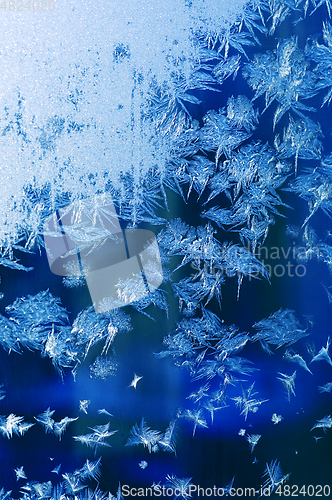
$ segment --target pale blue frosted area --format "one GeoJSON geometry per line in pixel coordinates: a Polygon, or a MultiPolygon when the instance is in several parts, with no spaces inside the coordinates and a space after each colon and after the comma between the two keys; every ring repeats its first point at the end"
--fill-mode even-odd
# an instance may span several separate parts
{"type": "Polygon", "coordinates": [[[11,0],[0,13],[0,167],[1,171],[0,206],[1,275],[0,310],[0,500],[74,500],[164,497],[179,499],[226,496],[244,497],[244,488],[252,488],[250,496],[330,496],[332,406],[331,312],[332,294],[332,161],[330,103],[332,96],[332,36],[330,0],[146,1],[94,3],[56,2],[55,11],[41,12],[39,2],[17,13],[18,1],[11,0]]]}
{"type": "Polygon", "coordinates": [[[139,181],[153,168],[163,175],[179,130],[175,127],[168,133],[158,127],[151,100],[155,94],[175,107],[177,98],[185,97],[186,90],[198,87],[197,72],[204,63],[203,43],[198,43],[196,33],[205,38],[228,28],[231,21],[241,9],[244,1],[238,0],[223,9],[213,1],[188,3],[171,0],[169,2],[133,1],[126,7],[117,1],[102,3],[57,2],[54,12],[2,12],[0,24],[2,41],[0,69],[1,77],[1,119],[5,127],[19,112],[20,134],[8,130],[0,143],[3,168],[7,179],[1,202],[0,211],[3,215],[0,231],[1,239],[12,238],[19,232],[22,223],[35,231],[40,221],[41,203],[33,203],[34,214],[30,215],[24,192],[27,187],[37,190],[47,187],[53,208],[58,198],[68,193],[71,200],[103,192],[107,182],[121,191],[120,173],[131,173],[137,193],[137,204],[143,200],[139,181]]]}

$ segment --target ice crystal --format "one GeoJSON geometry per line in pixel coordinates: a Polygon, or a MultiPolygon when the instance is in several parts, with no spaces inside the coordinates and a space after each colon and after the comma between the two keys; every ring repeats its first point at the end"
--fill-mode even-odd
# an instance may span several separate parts
{"type": "Polygon", "coordinates": [[[66,309],[62,307],[60,299],[54,296],[48,291],[41,292],[34,296],[29,295],[20,299],[16,299],[12,305],[6,307],[6,310],[17,324],[26,329],[35,330],[42,330],[46,325],[50,324],[69,325],[68,314],[66,309]]]}
{"type": "Polygon", "coordinates": [[[241,357],[237,356],[232,356],[232,357],[225,358],[224,363],[226,370],[233,372],[236,372],[243,375],[249,375],[259,369],[254,367],[254,363],[251,361],[241,357]]]}
{"type": "Polygon", "coordinates": [[[322,282],[322,285],[324,289],[326,292],[328,299],[329,303],[332,303],[332,294],[329,290],[330,287],[326,287],[322,282]]]}
{"type": "Polygon", "coordinates": [[[218,50],[219,52],[223,53],[225,59],[227,59],[229,52],[230,48],[233,48],[244,55],[248,60],[244,47],[247,46],[254,45],[253,41],[250,39],[250,35],[247,33],[239,33],[235,26],[234,28],[221,37],[219,35],[219,40],[220,46],[218,50]]]}
{"type": "Polygon", "coordinates": [[[65,287],[70,289],[71,288],[75,288],[81,286],[83,286],[85,283],[85,279],[84,277],[76,276],[68,276],[63,278],[62,282],[65,287]]]}
{"type": "Polygon", "coordinates": [[[108,356],[98,356],[94,362],[90,367],[90,378],[100,379],[104,380],[110,376],[114,376],[116,374],[118,363],[114,357],[108,356]]]}
{"type": "Polygon", "coordinates": [[[289,345],[293,344],[308,334],[303,330],[295,315],[294,311],[286,309],[287,310],[279,309],[278,311],[272,314],[266,319],[264,319],[253,325],[256,330],[259,332],[253,336],[252,340],[254,341],[259,340],[269,350],[269,345],[274,345],[277,349],[285,345],[289,345]]]}
{"type": "Polygon", "coordinates": [[[25,272],[31,271],[35,268],[31,267],[28,268],[20,264],[16,261],[8,259],[4,257],[1,257],[0,260],[0,265],[11,268],[11,269],[22,270],[27,271],[25,272]]]}
{"type": "Polygon", "coordinates": [[[59,464],[59,465],[53,468],[51,472],[57,474],[59,474],[61,468],[61,464],[59,464]]]}
{"type": "Polygon", "coordinates": [[[199,402],[201,399],[209,396],[208,393],[209,387],[210,389],[210,384],[206,383],[198,389],[199,390],[195,392],[190,394],[187,399],[190,399],[194,400],[195,403],[199,402]]]}
{"type": "MultiPolygon", "coordinates": [[[[317,64],[315,71],[318,77],[318,89],[329,89],[323,99],[323,104],[330,103],[332,96],[332,84],[330,72],[331,68],[332,33],[332,29],[329,22],[325,21],[323,24],[323,38],[325,45],[319,43],[317,39],[308,42],[306,49],[309,58],[316,62],[317,64]]],[[[320,5],[325,1],[323,0],[318,4],[320,5]]],[[[330,2],[327,0],[327,4],[330,2]]]]}
{"type": "Polygon", "coordinates": [[[289,189],[308,202],[309,211],[309,215],[304,221],[303,225],[304,227],[320,207],[330,218],[332,213],[332,175],[331,171],[332,159],[332,155],[329,156],[325,157],[319,166],[313,170],[305,169],[303,171],[304,173],[291,183],[289,189]]]}
{"type": "Polygon", "coordinates": [[[192,410],[187,409],[184,412],[181,416],[192,422],[194,427],[193,428],[193,436],[195,435],[197,427],[202,427],[207,428],[208,426],[206,421],[204,417],[203,418],[203,413],[202,409],[192,410]]]}
{"type": "Polygon", "coordinates": [[[107,410],[103,408],[104,409],[98,409],[98,413],[100,414],[104,414],[108,416],[112,417],[113,415],[107,411],[107,410]]]}
{"type": "MultiPolygon", "coordinates": [[[[237,298],[239,298],[240,288],[244,276],[256,278],[260,275],[268,279],[268,272],[264,265],[257,259],[249,249],[235,245],[224,243],[223,248],[224,252],[223,256],[224,260],[223,264],[227,276],[237,276],[238,283],[237,294],[237,298]]],[[[255,233],[253,244],[253,249],[257,242],[255,233]]],[[[249,240],[252,235],[250,231],[250,235],[249,240]]]]}
{"type": "Polygon", "coordinates": [[[175,454],[176,456],[176,424],[175,420],[174,420],[169,423],[169,425],[166,430],[163,437],[159,440],[158,444],[164,451],[168,451],[175,454]]]}
{"type": "MultiPolygon", "coordinates": [[[[223,378],[225,385],[231,378],[230,372],[234,371],[243,374],[249,374],[255,370],[250,361],[234,355],[244,347],[249,340],[248,333],[238,332],[238,328],[233,325],[229,327],[222,324],[217,315],[202,307],[202,318],[194,318],[184,319],[178,323],[176,333],[165,338],[163,343],[167,346],[168,350],[157,353],[156,357],[164,357],[171,354],[177,361],[185,366],[190,366],[191,375],[195,380],[204,379],[208,380],[218,376],[223,378]]],[[[202,398],[208,389],[208,385],[205,385],[190,397],[197,401],[202,398]]]]}
{"type": "Polygon", "coordinates": [[[277,159],[272,149],[266,144],[255,143],[244,145],[235,152],[219,166],[219,171],[211,180],[209,184],[211,191],[210,200],[223,193],[228,197],[232,204],[229,209],[225,208],[212,207],[201,215],[214,221],[221,227],[229,226],[238,230],[242,240],[248,242],[252,247],[254,252],[258,242],[263,243],[267,235],[269,226],[274,223],[274,215],[280,215],[276,207],[285,205],[276,191],[284,182],[288,174],[289,166],[285,163],[277,159]]]}
{"type": "Polygon", "coordinates": [[[246,96],[240,96],[235,99],[232,96],[228,101],[227,108],[219,111],[218,113],[214,111],[208,112],[204,119],[204,125],[201,130],[200,143],[202,149],[206,151],[215,151],[215,162],[217,167],[221,156],[229,157],[232,151],[252,135],[252,131],[257,127],[257,113],[246,96]]]}
{"type": "Polygon", "coordinates": [[[79,480],[92,479],[99,480],[101,473],[100,467],[101,459],[100,457],[97,461],[93,462],[87,459],[83,467],[82,468],[75,471],[75,475],[81,479],[79,480]]]}
{"type": "Polygon", "coordinates": [[[304,117],[303,111],[312,111],[313,109],[301,101],[314,96],[317,92],[315,85],[315,78],[313,74],[309,69],[309,63],[305,58],[304,54],[298,47],[297,37],[292,38],[280,41],[274,53],[268,52],[254,56],[254,62],[244,66],[244,74],[250,85],[255,91],[254,99],[256,99],[265,93],[265,110],[271,105],[273,101],[277,101],[278,105],[277,109],[274,115],[273,126],[275,127],[282,117],[287,111],[291,110],[299,116],[304,117]]]}
{"type": "Polygon", "coordinates": [[[53,433],[61,439],[62,434],[63,434],[67,427],[71,422],[76,421],[78,417],[75,418],[65,417],[58,422],[55,421],[52,417],[55,411],[49,408],[41,414],[36,417],[34,417],[36,421],[42,425],[45,429],[45,433],[53,433]]]}
{"type": "Polygon", "coordinates": [[[224,82],[228,78],[233,75],[233,78],[235,78],[240,68],[241,55],[237,55],[233,56],[227,58],[227,59],[221,57],[221,61],[212,69],[214,77],[215,75],[216,80],[219,84],[224,82]]]}
{"type": "Polygon", "coordinates": [[[141,461],[140,463],[139,461],[139,467],[144,470],[148,465],[149,464],[145,461],[141,461]]]}
{"type": "Polygon", "coordinates": [[[80,400],[79,405],[79,410],[86,414],[89,412],[87,412],[88,406],[89,406],[91,401],[89,400],[80,400]]]}
{"type": "Polygon", "coordinates": [[[283,484],[288,478],[290,474],[283,475],[280,464],[276,458],[273,462],[273,460],[268,464],[267,462],[265,469],[263,476],[262,476],[265,480],[263,485],[263,489],[268,488],[270,493],[276,489],[278,485],[283,484]]]}
{"type": "Polygon", "coordinates": [[[232,490],[235,477],[234,475],[233,477],[230,481],[223,489],[224,493],[229,494],[231,494],[231,491],[234,491],[232,490]]]}
{"type": "Polygon", "coordinates": [[[0,339],[3,347],[8,351],[13,350],[17,352],[21,352],[21,346],[33,350],[40,350],[42,356],[46,356],[52,359],[52,363],[62,376],[63,369],[70,366],[79,359],[79,353],[75,344],[75,339],[71,336],[68,315],[67,311],[61,306],[61,302],[59,298],[55,297],[48,291],[43,291],[34,296],[29,296],[17,299],[12,305],[6,307],[6,312],[10,314],[10,320],[0,315],[0,321],[3,325],[3,332],[0,339]]]}
{"type": "Polygon", "coordinates": [[[295,383],[296,371],[293,371],[295,372],[291,375],[280,373],[281,377],[277,377],[277,379],[281,381],[283,384],[285,388],[287,394],[287,398],[289,402],[290,400],[291,395],[296,395],[295,392],[295,383]]]}
{"type": "Polygon", "coordinates": [[[278,158],[289,158],[294,155],[295,157],[295,172],[297,172],[298,158],[311,160],[316,159],[320,159],[321,157],[323,147],[321,139],[323,137],[320,125],[306,117],[301,120],[294,120],[290,115],[288,128],[284,130],[282,143],[280,143],[280,139],[276,135],[275,142],[275,146],[278,152],[278,158]]]}
{"type": "Polygon", "coordinates": [[[191,262],[195,265],[195,267],[200,269],[205,263],[209,270],[215,262],[222,257],[220,244],[214,236],[215,232],[209,224],[204,227],[193,228],[189,226],[180,219],[176,220],[169,222],[167,228],[159,233],[158,238],[158,242],[170,256],[174,255],[178,255],[183,257],[179,267],[181,267],[191,262]]]}
{"type": "MultiPolygon", "coordinates": [[[[275,156],[272,149],[266,144],[252,143],[243,146],[233,153],[228,160],[223,162],[219,167],[219,171],[211,180],[209,184],[211,191],[209,199],[213,199],[219,194],[225,192],[234,203],[241,193],[249,193],[252,185],[262,189],[267,188],[273,193],[273,189],[279,187],[285,180],[288,168],[287,165],[278,161],[275,156]]],[[[235,217],[234,223],[238,222],[235,217]]],[[[278,203],[282,204],[279,198],[278,203]]]]}
{"type": "Polygon", "coordinates": [[[332,382],[328,383],[326,383],[326,384],[322,386],[318,386],[319,393],[320,392],[322,393],[327,392],[332,392],[332,382]]]}
{"type": "Polygon", "coordinates": [[[242,13],[238,16],[237,21],[240,31],[244,25],[252,36],[257,44],[261,44],[255,34],[256,32],[260,33],[267,34],[267,29],[264,22],[264,17],[262,11],[267,9],[267,5],[263,2],[259,2],[251,1],[244,8],[242,13]]]}
{"type": "Polygon", "coordinates": [[[273,0],[275,1],[262,2],[261,9],[269,12],[270,27],[269,32],[270,35],[274,34],[278,26],[290,15],[291,11],[295,9],[297,4],[297,0],[295,2],[289,1],[284,2],[281,0],[273,0]]]}
{"type": "Polygon", "coordinates": [[[142,443],[144,447],[147,447],[149,452],[154,452],[158,451],[158,444],[162,437],[162,434],[158,431],[150,429],[146,424],[143,417],[140,424],[141,425],[135,424],[131,430],[131,434],[127,441],[126,446],[136,446],[142,443]]]}
{"type": "Polygon", "coordinates": [[[325,430],[332,427],[332,416],[330,415],[328,415],[323,418],[317,421],[317,423],[310,429],[312,430],[316,428],[322,428],[325,433],[327,431],[325,430]]]}
{"type": "Polygon", "coordinates": [[[242,388],[242,396],[237,396],[239,397],[232,398],[235,402],[236,406],[238,406],[241,410],[241,415],[244,415],[246,421],[250,411],[252,414],[257,412],[261,404],[269,400],[260,400],[253,397],[257,395],[257,392],[253,390],[254,383],[247,389],[242,388]]]}
{"type": "Polygon", "coordinates": [[[117,430],[109,430],[110,423],[108,423],[104,425],[99,425],[89,429],[93,431],[93,433],[82,435],[76,436],[72,436],[75,440],[83,444],[85,444],[93,449],[95,453],[99,447],[110,447],[111,445],[104,440],[117,432],[117,430]]]}
{"type": "Polygon", "coordinates": [[[24,490],[25,495],[30,495],[30,498],[37,498],[41,500],[43,500],[51,497],[53,488],[51,481],[44,482],[42,483],[31,481],[22,487],[23,492],[24,490]]]}
{"type": "MultiPolygon", "coordinates": [[[[85,489],[85,486],[77,475],[69,473],[66,473],[62,475],[62,476],[64,480],[64,489],[67,494],[71,496],[75,496],[80,492],[85,489]]],[[[50,490],[52,486],[51,483],[49,488],[50,490]]]]}
{"type": "Polygon", "coordinates": [[[102,340],[105,340],[103,353],[107,354],[108,349],[113,342],[117,334],[131,330],[130,320],[129,316],[120,309],[118,310],[112,311],[104,315],[95,313],[92,306],[87,309],[81,311],[73,322],[72,333],[75,337],[78,345],[84,347],[85,353],[85,357],[91,348],[96,344],[102,340]]]}
{"type": "Polygon", "coordinates": [[[214,415],[215,411],[219,410],[228,406],[223,403],[221,403],[217,394],[215,398],[212,394],[211,398],[206,400],[202,405],[202,407],[210,413],[211,421],[212,425],[214,422],[214,415]]]}
{"type": "Polygon", "coordinates": [[[225,278],[222,274],[222,271],[216,269],[211,274],[208,269],[203,268],[194,276],[185,278],[176,283],[173,284],[173,288],[176,294],[179,298],[179,307],[181,311],[188,316],[190,316],[194,314],[202,301],[204,301],[204,306],[206,306],[214,296],[217,300],[219,307],[221,307],[221,285],[225,282],[225,278]]]}
{"type": "Polygon", "coordinates": [[[54,422],[54,434],[59,437],[59,440],[61,440],[61,437],[63,433],[66,429],[68,425],[72,422],[77,420],[78,418],[79,417],[74,418],[66,417],[57,422],[54,422]]]}
{"type": "Polygon", "coordinates": [[[315,7],[314,11],[313,12],[321,6],[325,4],[326,6],[329,17],[331,18],[332,14],[332,5],[330,0],[320,0],[315,7]]]}
{"type": "Polygon", "coordinates": [[[137,383],[144,377],[140,376],[139,376],[135,374],[134,374],[134,377],[129,386],[129,387],[133,387],[135,390],[137,387],[137,383]]]}
{"type": "Polygon", "coordinates": [[[22,436],[32,427],[36,424],[34,424],[25,422],[21,422],[19,425],[18,430],[19,430],[19,434],[22,436]]]}
{"type": "Polygon", "coordinates": [[[122,494],[121,493],[121,486],[119,483],[119,485],[116,496],[113,496],[110,492],[109,495],[109,499],[112,500],[124,500],[124,498],[122,494]]]}
{"type": "Polygon", "coordinates": [[[19,436],[23,436],[27,430],[28,430],[35,424],[26,423],[23,416],[16,416],[15,414],[11,414],[6,417],[0,415],[0,433],[9,439],[13,438],[13,433],[19,436]]]}
{"type": "Polygon", "coordinates": [[[332,361],[329,354],[329,347],[331,342],[329,337],[327,341],[326,347],[322,347],[318,353],[314,356],[310,363],[317,361],[325,360],[326,362],[332,366],[332,361]]]}
{"type": "Polygon", "coordinates": [[[16,475],[16,480],[18,481],[20,479],[27,479],[24,469],[22,465],[21,467],[14,469],[14,471],[16,475]]]}
{"type": "Polygon", "coordinates": [[[39,423],[44,426],[46,434],[48,432],[52,432],[54,427],[54,421],[52,417],[55,412],[55,410],[50,410],[50,407],[41,414],[34,418],[39,423]]]}
{"type": "Polygon", "coordinates": [[[284,355],[284,359],[285,359],[288,361],[296,363],[300,366],[307,371],[312,374],[311,370],[308,367],[306,362],[303,358],[303,357],[293,351],[288,349],[285,353],[284,355]]]}
{"type": "Polygon", "coordinates": [[[167,475],[166,478],[166,486],[172,488],[175,492],[179,492],[180,493],[175,495],[174,500],[183,498],[181,499],[185,500],[191,498],[192,494],[191,496],[190,490],[188,490],[192,484],[191,482],[192,478],[179,478],[173,474],[171,475],[167,475]]]}
{"type": "Polygon", "coordinates": [[[258,434],[254,434],[250,435],[248,434],[246,437],[246,438],[249,443],[250,448],[251,452],[252,453],[259,440],[261,437],[262,436],[258,434]]]}
{"type": "MultiPolygon", "coordinates": [[[[162,290],[155,290],[147,294],[139,300],[133,302],[131,305],[134,309],[140,312],[145,315],[151,319],[154,319],[149,315],[143,310],[152,305],[166,311],[167,316],[168,314],[168,304],[164,294],[162,290]]],[[[146,265],[145,268],[146,270],[146,265]]]]}
{"type": "Polygon", "coordinates": [[[280,415],[276,415],[278,414],[274,413],[271,418],[272,422],[276,425],[277,424],[283,420],[283,417],[280,415]]]}

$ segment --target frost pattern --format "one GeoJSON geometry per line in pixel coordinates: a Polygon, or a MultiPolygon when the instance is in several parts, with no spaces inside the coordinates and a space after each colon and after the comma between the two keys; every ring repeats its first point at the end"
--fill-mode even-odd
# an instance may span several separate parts
{"type": "MultiPolygon", "coordinates": [[[[91,16],[82,5],[85,38],[81,39],[82,21],[73,22],[75,6],[71,1],[49,21],[37,26],[23,19],[4,17],[1,28],[7,42],[1,58],[0,145],[4,181],[0,203],[0,264],[4,276],[28,275],[32,292],[18,294],[0,315],[0,344],[11,357],[39,353],[59,374],[66,385],[68,371],[78,381],[88,366],[91,388],[120,383],[137,402],[150,383],[143,369],[129,382],[136,368],[131,368],[125,382],[116,347],[135,326],[137,311],[158,332],[161,314],[168,329],[162,344],[159,338],[155,362],[186,370],[190,385],[180,406],[162,422],[165,432],[149,428],[144,417],[129,430],[119,432],[119,443],[139,447],[127,453],[150,453],[151,470],[166,450],[175,465],[184,434],[197,441],[224,426],[223,417],[233,410],[250,428],[262,404],[274,398],[261,382],[267,368],[257,360],[256,352],[275,367],[270,380],[285,391],[291,409],[296,391],[300,395],[303,381],[317,380],[317,373],[332,364],[326,332],[307,347],[311,360],[304,354],[304,339],[316,330],[314,318],[285,307],[282,296],[277,298],[278,305],[257,316],[255,301],[243,304],[251,287],[276,283],[271,267],[260,259],[260,251],[283,233],[293,240],[292,258],[310,274],[313,260],[332,274],[331,231],[322,232],[322,225],[332,214],[332,158],[328,138],[331,132],[323,114],[332,98],[331,60],[332,34],[330,0],[294,1],[240,0],[221,6],[213,0],[134,2],[124,11],[114,1],[91,16]],[[51,289],[36,290],[34,285],[36,254],[44,256],[43,223],[73,205],[72,223],[64,228],[82,248],[95,250],[110,233],[104,225],[116,216],[106,210],[104,200],[111,195],[122,228],[129,230],[145,223],[159,235],[153,251],[161,251],[164,281],[162,286],[123,309],[109,310],[111,299],[106,298],[98,315],[88,306],[73,315],[51,289]],[[319,10],[321,17],[321,33],[311,32],[304,41],[302,27],[309,26],[319,10]],[[290,209],[307,203],[307,210],[302,217],[292,217],[290,209]],[[238,327],[233,322],[247,323],[246,307],[255,324],[238,327]],[[284,37],[292,23],[301,35],[284,37]],[[289,361],[302,369],[288,374],[289,361]],[[174,210],[180,204],[182,220],[174,210]],[[24,34],[25,46],[16,41],[24,34]]],[[[62,472],[61,464],[49,471],[59,477],[56,485],[29,480],[28,467],[19,462],[10,470],[26,500],[123,499],[120,484],[115,495],[98,490],[103,468],[101,462],[109,451],[110,423],[95,422],[96,400],[87,389],[75,404],[80,416],[52,418],[57,410],[48,409],[34,417],[3,410],[0,419],[1,439],[24,442],[26,433],[48,433],[62,447],[69,439],[88,446],[85,452],[103,455],[94,461],[87,459],[81,468],[62,472]],[[73,436],[73,428],[86,428],[92,432],[73,436]]],[[[83,260],[63,281],[66,293],[84,293],[87,265],[83,260]]],[[[266,462],[263,487],[274,490],[285,481],[278,459],[266,462]]],[[[257,466],[262,462],[266,435],[256,427],[250,435],[242,428],[238,435],[246,437],[252,453],[259,440],[257,466]]],[[[118,282],[118,295],[127,303],[144,284],[135,277],[118,282]]],[[[187,491],[193,479],[169,473],[159,484],[187,491]]],[[[97,413],[102,420],[116,415],[106,393],[97,413]]],[[[321,379],[315,384],[316,396],[325,398],[332,384],[321,379]]],[[[315,423],[311,430],[332,428],[330,414],[315,423]]],[[[266,405],[270,427],[284,418],[266,405]]],[[[332,301],[328,273],[323,282],[325,303],[332,301]]],[[[158,281],[162,272],[146,262],[148,275],[158,281]]],[[[4,380],[0,387],[0,401],[11,399],[4,380]]],[[[148,462],[139,458],[136,462],[142,478],[148,462]]],[[[10,500],[10,492],[0,491],[1,498],[10,500]]],[[[124,305],[113,300],[113,307],[124,305]]],[[[6,290],[0,296],[7,301],[6,290]]]]}
{"type": "MultiPolygon", "coordinates": [[[[142,180],[159,163],[159,174],[164,176],[167,159],[177,135],[191,119],[185,105],[200,102],[189,92],[196,88],[209,88],[215,85],[215,78],[206,70],[202,54],[205,49],[207,60],[214,58],[215,50],[207,51],[204,43],[196,44],[199,39],[224,32],[223,38],[241,50],[236,35],[228,34],[230,23],[234,22],[245,1],[237,0],[230,9],[218,9],[213,1],[179,2],[168,0],[164,5],[155,5],[147,0],[144,4],[134,1],[128,11],[123,11],[115,1],[96,13],[96,18],[90,18],[88,8],[83,6],[76,19],[75,1],[68,2],[61,13],[55,9],[52,18],[44,22],[37,39],[34,35],[35,25],[26,19],[2,21],[2,31],[8,42],[8,48],[3,55],[1,70],[6,96],[1,99],[1,151],[10,172],[6,195],[2,198],[1,213],[15,213],[14,217],[7,216],[0,229],[0,239],[10,241],[26,231],[31,233],[31,242],[37,240],[39,221],[58,204],[58,200],[69,193],[72,200],[103,190],[106,182],[111,182],[115,189],[121,189],[121,177],[128,175],[131,179],[142,180]],[[175,125],[171,135],[166,135],[168,122],[175,125]],[[52,50],[44,50],[49,38],[53,39],[52,50]],[[24,32],[25,49],[20,48],[19,41],[24,32]],[[80,37],[84,30],[85,35],[83,44],[80,37]],[[14,52],[9,49],[12,43],[16,48],[14,52]],[[53,87],[51,96],[46,89],[53,87]],[[7,89],[10,80],[12,91],[7,89]],[[20,151],[18,158],[14,151],[20,151]]],[[[135,182],[133,214],[143,200],[144,194],[139,182],[135,182]]],[[[248,38],[243,32],[239,37],[248,38]]]]}

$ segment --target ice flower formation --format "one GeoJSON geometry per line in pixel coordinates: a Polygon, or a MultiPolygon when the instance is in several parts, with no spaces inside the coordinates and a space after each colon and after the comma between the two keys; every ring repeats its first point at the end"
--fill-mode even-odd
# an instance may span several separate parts
{"type": "Polygon", "coordinates": [[[330,308],[332,301],[332,161],[330,107],[332,96],[332,8],[330,0],[144,0],[79,3],[75,1],[21,2],[5,0],[1,7],[0,96],[0,171],[2,180],[0,202],[0,347],[0,499],[49,500],[123,499],[133,486],[133,496],[151,496],[166,488],[182,491],[173,498],[191,498],[196,486],[222,488],[224,493],[242,496],[246,486],[258,494],[330,496],[331,393],[330,308]],[[87,291],[93,289],[98,305],[87,291]],[[97,276],[91,288],[91,272],[97,276]]]}

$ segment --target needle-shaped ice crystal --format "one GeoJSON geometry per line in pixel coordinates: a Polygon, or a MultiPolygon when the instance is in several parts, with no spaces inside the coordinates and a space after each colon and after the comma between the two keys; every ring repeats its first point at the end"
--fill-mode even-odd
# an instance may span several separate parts
{"type": "Polygon", "coordinates": [[[276,378],[281,381],[283,384],[285,388],[287,394],[287,398],[289,402],[290,400],[291,395],[296,395],[295,392],[295,383],[296,371],[293,371],[295,372],[291,375],[284,374],[279,372],[281,376],[276,378]]]}

